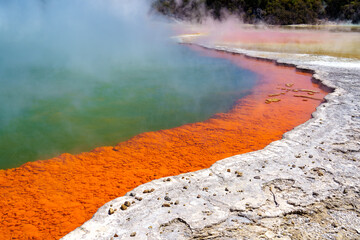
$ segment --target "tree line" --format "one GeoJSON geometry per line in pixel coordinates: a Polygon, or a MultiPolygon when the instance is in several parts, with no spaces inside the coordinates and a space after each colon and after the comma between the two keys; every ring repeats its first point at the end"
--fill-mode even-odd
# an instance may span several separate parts
{"type": "Polygon", "coordinates": [[[200,22],[206,17],[210,16],[217,20],[223,20],[228,14],[238,16],[246,23],[250,23],[265,22],[271,24],[281,25],[296,24],[315,24],[322,20],[334,20],[349,21],[353,23],[360,23],[360,0],[155,0],[153,4],[153,9],[161,14],[179,19],[200,22]]]}

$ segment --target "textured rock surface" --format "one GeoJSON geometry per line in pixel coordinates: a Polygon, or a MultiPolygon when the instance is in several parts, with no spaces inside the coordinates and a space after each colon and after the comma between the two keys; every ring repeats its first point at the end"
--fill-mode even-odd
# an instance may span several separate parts
{"type": "Polygon", "coordinates": [[[92,219],[63,238],[64,240],[76,239],[264,239],[360,239],[360,233],[360,61],[347,62],[334,58],[303,55],[286,55],[274,53],[254,52],[215,46],[209,46],[221,50],[237,52],[260,58],[275,59],[278,63],[295,65],[299,68],[315,72],[314,77],[335,91],[326,97],[327,102],[319,106],[312,119],[284,135],[284,139],[272,143],[262,150],[232,157],[219,161],[210,168],[169,178],[156,180],[138,187],[124,196],[111,201],[99,209],[92,219]],[[127,201],[132,204],[125,210],[121,210],[121,206],[127,201]]]}

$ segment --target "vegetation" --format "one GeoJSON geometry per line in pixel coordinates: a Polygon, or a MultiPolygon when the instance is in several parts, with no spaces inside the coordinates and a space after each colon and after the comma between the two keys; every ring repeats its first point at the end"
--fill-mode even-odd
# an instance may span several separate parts
{"type": "Polygon", "coordinates": [[[241,17],[247,23],[265,22],[271,24],[314,24],[321,20],[337,20],[350,21],[353,23],[360,23],[360,0],[156,0],[153,4],[153,8],[162,14],[179,19],[201,22],[204,17],[210,16],[217,20],[221,20],[229,14],[241,17]]]}

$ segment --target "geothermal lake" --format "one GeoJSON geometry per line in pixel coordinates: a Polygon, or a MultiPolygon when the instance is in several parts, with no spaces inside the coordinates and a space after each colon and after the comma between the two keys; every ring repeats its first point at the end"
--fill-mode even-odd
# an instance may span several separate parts
{"type": "Polygon", "coordinates": [[[236,100],[248,94],[254,84],[257,77],[255,73],[242,69],[225,59],[206,57],[186,46],[180,45],[169,39],[173,32],[166,25],[150,21],[141,12],[142,5],[135,5],[136,10],[121,7],[113,2],[111,7],[94,0],[87,3],[83,1],[37,1],[5,1],[0,4],[0,169],[12,168],[29,161],[54,157],[64,152],[77,153],[90,150],[98,146],[111,145],[126,140],[139,133],[169,128],[207,119],[215,113],[228,111],[236,100]]]}

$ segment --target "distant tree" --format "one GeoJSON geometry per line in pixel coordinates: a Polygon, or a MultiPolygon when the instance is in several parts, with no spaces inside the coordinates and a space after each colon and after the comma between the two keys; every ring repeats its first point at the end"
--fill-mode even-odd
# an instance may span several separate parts
{"type": "Polygon", "coordinates": [[[167,16],[176,16],[176,4],[175,0],[158,0],[153,3],[152,8],[159,12],[160,13],[167,16]]]}
{"type": "Polygon", "coordinates": [[[326,11],[327,15],[330,19],[338,19],[342,14],[342,10],[341,12],[342,7],[348,4],[350,4],[351,0],[325,0],[326,7],[326,11]]]}
{"type": "Polygon", "coordinates": [[[200,22],[203,17],[205,16],[204,11],[204,4],[205,0],[184,0],[180,1],[170,0],[156,0],[151,7],[160,13],[164,15],[184,20],[191,20],[195,21],[200,22]]]}
{"type": "Polygon", "coordinates": [[[325,0],[326,7],[325,9],[328,17],[332,20],[349,20],[353,22],[354,23],[358,23],[360,22],[359,17],[360,19],[360,0],[325,0]]]}
{"type": "Polygon", "coordinates": [[[299,24],[316,23],[320,12],[322,8],[321,0],[269,0],[266,6],[265,10],[266,18],[266,22],[273,24],[299,24]]]}
{"type": "Polygon", "coordinates": [[[342,20],[350,20],[354,23],[360,23],[360,0],[181,0],[155,0],[153,7],[160,13],[180,19],[196,21],[200,22],[205,16],[211,16],[217,20],[221,20],[228,14],[239,16],[247,23],[255,23],[259,21],[264,21],[271,24],[303,24],[316,23],[319,19],[342,20]]]}
{"type": "Polygon", "coordinates": [[[342,7],[342,14],[340,17],[340,19],[347,20],[351,20],[353,24],[360,23],[360,1],[352,1],[351,3],[347,4],[342,7]]]}
{"type": "Polygon", "coordinates": [[[241,0],[206,0],[205,3],[206,10],[216,19],[220,20],[224,17],[223,16],[224,11],[231,14],[239,14],[242,9],[241,0]]]}

